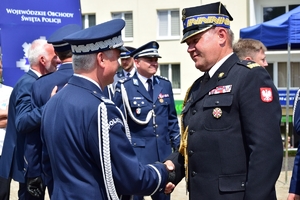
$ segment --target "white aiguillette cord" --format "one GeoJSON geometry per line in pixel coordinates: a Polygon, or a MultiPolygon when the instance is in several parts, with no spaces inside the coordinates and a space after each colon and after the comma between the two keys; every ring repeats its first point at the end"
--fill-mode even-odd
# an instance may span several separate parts
{"type": "MultiPolygon", "coordinates": [[[[106,192],[108,196],[108,200],[119,200],[118,194],[117,194],[114,183],[113,179],[111,163],[110,147],[109,130],[109,126],[107,112],[107,108],[104,102],[103,102],[99,104],[98,109],[98,126],[99,154],[103,177],[105,186],[106,192]]],[[[127,137],[131,144],[131,137],[129,128],[124,116],[123,115],[121,111],[116,107],[122,116],[123,124],[125,127],[125,132],[127,137]]],[[[133,196],[131,196],[132,200],[133,196]]]]}
{"type": "Polygon", "coordinates": [[[148,124],[152,116],[154,116],[154,111],[152,108],[148,113],[146,119],[143,121],[136,118],[135,118],[133,114],[130,106],[128,100],[128,96],[125,88],[123,84],[121,84],[121,91],[124,108],[125,116],[127,119],[127,111],[125,110],[128,110],[128,113],[132,120],[139,124],[143,125],[148,124]]]}

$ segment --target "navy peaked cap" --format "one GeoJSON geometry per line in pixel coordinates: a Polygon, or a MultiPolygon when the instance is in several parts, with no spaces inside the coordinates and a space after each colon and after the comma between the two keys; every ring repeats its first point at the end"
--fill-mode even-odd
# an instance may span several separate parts
{"type": "Polygon", "coordinates": [[[213,27],[218,26],[226,28],[230,28],[230,23],[233,19],[232,17],[225,7],[221,2],[215,2],[217,3],[213,3],[195,7],[185,8],[182,10],[183,32],[183,38],[181,42],[181,43],[185,42],[185,40],[197,34],[205,31],[213,27]]]}
{"type": "Polygon", "coordinates": [[[71,48],[70,44],[63,40],[64,38],[65,37],[82,29],[81,28],[79,25],[75,24],[69,24],[67,25],[62,27],[58,29],[51,35],[47,41],[48,41],[48,43],[52,44],[55,50],[55,51],[60,52],[71,50],[71,48]]]}
{"type": "Polygon", "coordinates": [[[63,39],[67,42],[70,43],[73,54],[78,55],[89,54],[106,51],[112,49],[118,49],[122,51],[129,51],[123,46],[123,42],[121,34],[121,30],[125,27],[125,21],[121,19],[114,19],[82,30],[67,36],[63,39]]]}
{"type": "Polygon", "coordinates": [[[132,51],[136,50],[136,48],[128,46],[123,46],[129,51],[127,52],[121,52],[120,57],[122,59],[128,58],[131,57],[130,54],[132,51]]]}
{"type": "Polygon", "coordinates": [[[158,52],[159,45],[156,41],[152,41],[148,43],[147,43],[133,51],[129,54],[135,59],[141,57],[156,57],[161,58],[161,57],[158,52]]]}

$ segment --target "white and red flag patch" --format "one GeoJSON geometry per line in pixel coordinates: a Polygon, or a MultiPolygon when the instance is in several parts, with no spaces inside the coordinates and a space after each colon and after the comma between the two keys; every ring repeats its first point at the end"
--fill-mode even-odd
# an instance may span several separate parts
{"type": "Polygon", "coordinates": [[[272,90],[271,88],[260,88],[260,92],[261,100],[264,102],[268,102],[266,103],[271,102],[273,101],[273,97],[272,90]]]}

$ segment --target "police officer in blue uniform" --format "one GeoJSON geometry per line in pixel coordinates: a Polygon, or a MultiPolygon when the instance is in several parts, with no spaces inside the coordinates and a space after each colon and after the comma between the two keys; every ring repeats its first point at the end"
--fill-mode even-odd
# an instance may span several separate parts
{"type": "MultiPolygon", "coordinates": [[[[58,70],[53,73],[50,73],[41,77],[35,82],[33,83],[31,97],[31,104],[32,108],[37,110],[38,116],[41,118],[42,113],[44,106],[54,93],[61,90],[65,86],[67,82],[74,72],[72,66],[72,55],[71,46],[63,40],[64,37],[77,31],[81,30],[81,26],[74,24],[69,24],[58,29],[49,37],[48,42],[53,45],[56,55],[60,58],[61,64],[58,70]]],[[[44,176],[41,165],[42,159],[41,160],[42,150],[42,144],[40,136],[40,123],[38,123],[27,137],[26,140],[25,155],[28,165],[28,175],[27,177],[31,179],[31,183],[32,187],[28,188],[29,192],[30,192],[34,195],[38,195],[42,193],[42,192],[38,186],[43,180],[43,184],[47,185],[48,191],[49,196],[51,197],[53,187],[52,182],[51,171],[46,171],[47,176],[44,176]]],[[[51,162],[47,161],[49,162],[44,161],[44,165],[49,165],[47,168],[48,170],[51,162]]]]}
{"type": "Polygon", "coordinates": [[[129,51],[127,52],[121,52],[120,55],[121,66],[122,70],[116,72],[115,76],[114,77],[114,82],[107,87],[109,92],[109,96],[111,100],[112,99],[114,94],[115,88],[118,81],[124,78],[128,77],[132,77],[135,73],[136,70],[134,66],[134,60],[130,54],[136,48],[128,46],[123,46],[129,51]]]}
{"type": "Polygon", "coordinates": [[[124,50],[121,32],[125,25],[125,20],[115,19],[77,32],[65,37],[65,41],[71,44],[73,55],[73,63],[74,75],[69,79],[68,84],[49,100],[45,106],[42,117],[41,136],[46,149],[43,159],[50,159],[54,183],[52,200],[71,199],[124,199],[125,195],[137,194],[148,195],[157,192],[163,192],[168,180],[169,174],[165,165],[161,163],[156,163],[144,165],[139,162],[131,146],[131,138],[127,123],[120,110],[103,93],[104,88],[113,82],[113,78],[119,65],[118,60],[120,52],[124,50]]]}
{"type": "MultiPolygon", "coordinates": [[[[159,45],[156,41],[152,41],[138,48],[134,51],[130,53],[134,59],[137,71],[133,77],[120,80],[117,84],[114,99],[115,104],[123,111],[127,120],[130,130],[132,138],[132,145],[140,161],[144,164],[148,164],[157,161],[163,161],[172,151],[172,146],[175,150],[179,147],[180,137],[178,122],[174,102],[172,87],[170,81],[163,77],[154,75],[157,71],[158,65],[157,61],[160,56],[158,52],[159,45]]],[[[152,199],[160,200],[165,199],[169,199],[170,197],[163,194],[157,194],[152,196],[152,199]]],[[[143,199],[143,196],[135,196],[134,199],[143,199]]]]}
{"type": "MultiPolygon", "coordinates": [[[[290,179],[289,194],[287,200],[292,200],[299,199],[300,197],[300,152],[300,143],[299,143],[296,156],[295,156],[292,174],[291,181],[290,179]]],[[[299,99],[300,94],[300,90],[298,90],[296,94],[294,102],[293,115],[293,124],[295,132],[299,135],[300,135],[300,97],[299,99]]]]}
{"type": "Polygon", "coordinates": [[[230,21],[233,20],[226,8],[220,2],[183,9],[183,36],[182,43],[187,43],[187,51],[194,62],[197,69],[205,73],[195,81],[187,93],[182,112],[182,130],[181,135],[182,139],[179,152],[172,154],[166,163],[175,165],[177,183],[185,176],[190,200],[208,199],[219,200],[276,200],[275,185],[281,170],[283,154],[280,129],[281,117],[281,108],[277,89],[267,71],[256,63],[249,61],[240,62],[238,56],[234,53],[232,48],[233,34],[230,28],[230,21]]]}
{"type": "Polygon", "coordinates": [[[127,52],[123,52],[120,54],[120,58],[122,70],[117,72],[115,76],[114,77],[114,83],[117,83],[117,81],[126,77],[131,77],[135,74],[136,70],[134,66],[134,60],[132,56],[131,57],[131,52],[135,50],[136,48],[128,46],[125,46],[125,48],[129,51],[127,52]]]}

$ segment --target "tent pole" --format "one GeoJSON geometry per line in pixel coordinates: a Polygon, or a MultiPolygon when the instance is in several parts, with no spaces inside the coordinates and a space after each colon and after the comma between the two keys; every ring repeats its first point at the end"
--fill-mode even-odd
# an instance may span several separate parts
{"type": "Polygon", "coordinates": [[[288,180],[288,144],[289,126],[289,105],[290,83],[290,53],[291,45],[289,41],[288,46],[288,54],[287,71],[287,88],[286,105],[286,127],[285,144],[285,184],[287,184],[288,180]]]}

